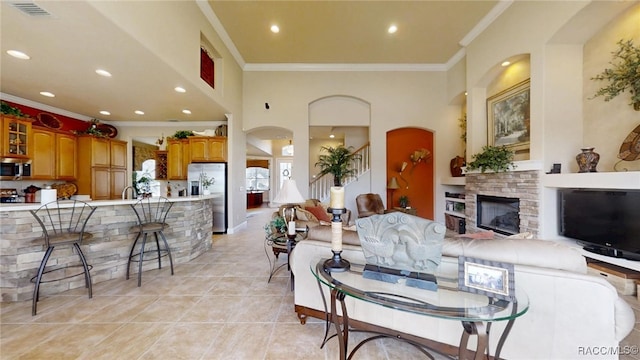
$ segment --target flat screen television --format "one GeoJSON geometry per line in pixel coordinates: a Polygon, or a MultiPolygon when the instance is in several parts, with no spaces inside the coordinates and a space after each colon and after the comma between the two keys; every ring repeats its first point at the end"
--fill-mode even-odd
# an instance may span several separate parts
{"type": "Polygon", "coordinates": [[[560,189],[559,194],[559,233],[566,237],[578,240],[585,250],[604,255],[640,261],[640,190],[612,190],[560,189]]]}

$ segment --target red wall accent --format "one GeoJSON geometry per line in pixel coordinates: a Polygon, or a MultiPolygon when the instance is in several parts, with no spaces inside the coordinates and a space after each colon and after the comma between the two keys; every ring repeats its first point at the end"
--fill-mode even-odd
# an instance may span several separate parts
{"type": "Polygon", "coordinates": [[[391,204],[391,191],[387,189],[387,202],[389,209],[398,205],[399,196],[406,195],[409,199],[409,206],[416,209],[418,216],[429,219],[434,219],[434,182],[433,159],[433,133],[424,129],[414,128],[402,128],[387,132],[387,185],[393,176],[397,177],[400,188],[393,192],[393,204],[391,204]],[[409,156],[423,147],[431,152],[431,158],[414,166],[409,156]],[[398,173],[403,162],[408,163],[401,177],[408,181],[408,190],[406,187],[407,183],[401,179],[398,173]]]}
{"type": "Polygon", "coordinates": [[[4,100],[2,100],[13,107],[20,109],[23,113],[36,120],[32,124],[38,126],[43,126],[38,120],[38,115],[41,113],[46,113],[51,115],[55,117],[62,122],[62,126],[60,130],[70,132],[73,130],[78,131],[83,131],[87,129],[89,125],[89,122],[77,119],[54,113],[38,109],[4,100]]]}

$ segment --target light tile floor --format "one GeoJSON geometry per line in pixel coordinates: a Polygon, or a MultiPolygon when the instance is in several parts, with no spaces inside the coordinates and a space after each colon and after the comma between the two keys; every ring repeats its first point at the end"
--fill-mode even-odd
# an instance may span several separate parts
{"type": "MultiPolygon", "coordinates": [[[[168,269],[148,271],[143,274],[142,287],[138,288],[135,277],[129,280],[117,279],[94,285],[94,298],[89,300],[83,288],[40,299],[37,316],[31,317],[31,302],[0,303],[0,359],[259,359],[338,359],[337,341],[331,341],[321,350],[320,343],[324,333],[324,323],[310,318],[304,327],[299,322],[293,310],[293,294],[289,288],[289,275],[285,267],[267,284],[269,270],[264,248],[263,226],[270,218],[272,210],[263,208],[249,212],[247,229],[231,235],[214,235],[213,249],[188,263],[175,265],[175,276],[170,276],[168,269]]],[[[356,359],[425,359],[423,355],[409,345],[391,340],[369,342],[357,354],[356,359]]],[[[640,344],[640,306],[634,297],[627,297],[636,310],[638,323],[630,336],[625,340],[627,344],[640,344]]],[[[357,341],[362,334],[353,334],[350,340],[357,341]]],[[[281,255],[279,261],[286,262],[286,255],[281,255]]],[[[626,360],[640,359],[636,357],[621,357],[626,360]]]]}

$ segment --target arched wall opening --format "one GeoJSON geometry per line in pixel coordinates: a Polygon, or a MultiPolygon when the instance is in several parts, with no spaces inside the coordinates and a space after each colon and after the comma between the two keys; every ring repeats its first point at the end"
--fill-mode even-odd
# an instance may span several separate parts
{"type": "Polygon", "coordinates": [[[434,219],[434,166],[433,162],[434,132],[420,128],[408,127],[387,131],[387,185],[395,176],[399,187],[395,190],[387,189],[387,208],[399,207],[399,200],[401,196],[408,196],[409,206],[416,211],[417,216],[429,219],[434,219]],[[423,158],[417,159],[423,154],[423,158]]]}

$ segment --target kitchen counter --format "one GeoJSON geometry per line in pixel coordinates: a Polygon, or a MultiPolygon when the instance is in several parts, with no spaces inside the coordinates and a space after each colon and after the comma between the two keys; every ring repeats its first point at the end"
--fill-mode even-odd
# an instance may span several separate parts
{"type": "MultiPolygon", "coordinates": [[[[1,301],[22,301],[31,299],[34,285],[29,281],[35,274],[45,251],[43,242],[38,239],[42,236],[41,228],[29,211],[41,207],[40,203],[11,203],[0,205],[0,220],[3,224],[0,228],[0,276],[3,280],[1,289],[1,301]]],[[[117,278],[124,278],[130,249],[137,233],[129,229],[137,223],[134,212],[129,205],[138,200],[103,200],[87,202],[97,208],[87,225],[87,231],[93,234],[93,238],[82,245],[88,263],[93,266],[91,273],[93,284],[117,278]]],[[[166,220],[169,226],[164,232],[172,252],[174,264],[186,263],[212,248],[213,204],[217,194],[199,196],[169,198],[174,204],[166,220]]],[[[44,296],[84,286],[83,278],[77,277],[42,285],[41,292],[44,296]]],[[[62,254],[60,259],[49,260],[63,262],[67,259],[62,254]]],[[[52,258],[57,254],[65,252],[54,252],[52,258]]],[[[132,272],[138,271],[132,266],[132,272]]]]}
{"type": "MultiPolygon", "coordinates": [[[[38,209],[42,204],[38,202],[34,203],[0,203],[0,214],[5,211],[25,211],[38,209]]],[[[139,200],[136,199],[127,199],[123,200],[106,200],[86,201],[89,205],[97,207],[119,205],[128,205],[133,204],[139,200]]],[[[221,196],[216,194],[212,194],[210,195],[191,196],[181,197],[176,196],[174,197],[167,197],[170,201],[175,203],[180,202],[197,201],[215,198],[221,196]]],[[[72,203],[72,200],[64,200],[60,203],[64,204],[65,202],[72,203]]]]}

